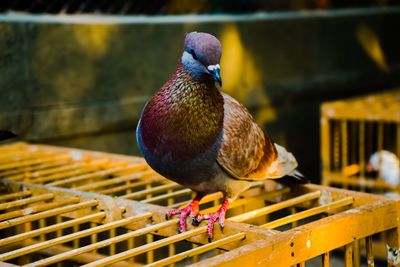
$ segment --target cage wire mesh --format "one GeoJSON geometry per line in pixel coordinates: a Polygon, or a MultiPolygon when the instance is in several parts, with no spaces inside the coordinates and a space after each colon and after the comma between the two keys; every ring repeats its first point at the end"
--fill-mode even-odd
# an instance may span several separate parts
{"type": "Polygon", "coordinates": [[[377,193],[381,193],[389,191],[399,192],[399,185],[389,183],[382,178],[382,164],[380,163],[377,170],[373,172],[367,168],[371,157],[375,152],[383,151],[387,151],[394,154],[399,158],[400,154],[400,90],[393,90],[387,92],[368,96],[345,100],[324,103],[321,108],[321,152],[323,164],[323,168],[322,172],[324,185],[333,185],[341,187],[377,193]]]}
{"type": "MultiPolygon", "coordinates": [[[[269,182],[255,184],[229,207],[226,225],[223,232],[216,227],[212,243],[208,242],[204,223],[197,227],[189,225],[186,232],[177,235],[177,218],[165,221],[165,213],[168,209],[186,205],[193,195],[190,191],[156,174],[140,158],[97,152],[22,143],[0,146],[0,263],[9,266],[106,266],[167,266],[173,264],[177,266],[236,266],[242,264],[260,264],[273,267],[278,262],[283,266],[298,264],[302,266],[310,262],[322,262],[323,266],[330,266],[331,254],[340,255],[348,266],[372,265],[379,262],[378,254],[386,254],[386,244],[391,251],[388,256],[398,252],[399,242],[398,231],[399,205],[397,201],[385,197],[314,185],[285,188],[269,182]],[[371,242],[378,238],[385,242],[371,242]]],[[[201,212],[213,212],[218,206],[223,195],[218,193],[207,196],[201,203],[201,212]]]]}

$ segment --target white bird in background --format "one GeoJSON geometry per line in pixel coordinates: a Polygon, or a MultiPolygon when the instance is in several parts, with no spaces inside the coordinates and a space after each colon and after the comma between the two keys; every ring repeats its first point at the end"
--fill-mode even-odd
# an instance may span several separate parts
{"type": "Polygon", "coordinates": [[[400,171],[399,160],[397,156],[393,153],[386,150],[381,150],[371,155],[368,166],[368,171],[378,171],[383,180],[387,183],[394,187],[398,186],[400,182],[400,171]]]}

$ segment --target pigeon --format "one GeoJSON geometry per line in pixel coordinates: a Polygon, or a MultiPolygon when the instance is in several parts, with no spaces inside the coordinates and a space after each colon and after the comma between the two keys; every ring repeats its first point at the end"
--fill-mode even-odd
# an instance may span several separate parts
{"type": "Polygon", "coordinates": [[[183,53],[172,76],[146,103],[137,126],[136,136],[139,149],[150,167],[163,176],[188,188],[197,194],[186,207],[167,211],[166,219],[179,214],[179,232],[185,231],[187,216],[191,219],[193,225],[197,225],[203,220],[209,220],[207,226],[207,234],[210,241],[213,234],[213,226],[217,219],[222,231],[224,224],[226,211],[230,203],[251,186],[252,182],[289,176],[303,183],[308,182],[296,168],[298,164],[294,156],[283,147],[275,143],[254,121],[252,116],[246,108],[232,97],[220,91],[222,82],[219,66],[222,50],[219,40],[211,34],[199,32],[191,32],[186,35],[183,53]],[[215,192],[222,192],[225,197],[218,211],[207,214],[199,214],[199,202],[206,195],[215,192]]]}
{"type": "Polygon", "coordinates": [[[370,156],[369,161],[367,168],[368,171],[376,171],[380,173],[380,177],[388,184],[394,187],[398,186],[400,182],[400,171],[399,160],[397,156],[393,153],[386,150],[381,150],[374,153],[370,156]]]}

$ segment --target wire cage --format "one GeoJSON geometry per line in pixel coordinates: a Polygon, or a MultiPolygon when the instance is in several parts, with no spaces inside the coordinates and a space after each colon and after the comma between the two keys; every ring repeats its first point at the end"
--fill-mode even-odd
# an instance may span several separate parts
{"type": "Polygon", "coordinates": [[[321,145],[322,167],[322,185],[335,186],[376,193],[381,193],[389,191],[400,192],[400,184],[390,183],[381,178],[383,164],[379,165],[377,172],[369,172],[367,166],[372,155],[376,152],[383,151],[387,151],[394,154],[399,158],[400,154],[400,89],[396,89],[378,94],[343,100],[324,103],[321,108],[321,145]]]}
{"type": "MultiPolygon", "coordinates": [[[[379,261],[373,256],[380,251],[388,252],[387,261],[392,265],[398,265],[400,206],[398,201],[382,196],[315,185],[307,185],[290,188],[281,187],[269,182],[256,183],[229,207],[226,224],[223,231],[215,227],[213,241],[208,243],[205,222],[196,227],[189,225],[186,232],[177,234],[177,218],[165,221],[165,213],[168,209],[186,204],[192,196],[191,192],[159,176],[148,167],[141,158],[72,149],[22,143],[16,143],[0,147],[0,266],[211,266],[289,266],[296,265],[303,266],[307,263],[318,262],[318,266],[330,266],[332,254],[342,257],[347,266],[372,266],[379,261]],[[381,235],[385,236],[385,246],[378,246],[372,241],[381,235]]],[[[222,197],[219,193],[208,196],[201,201],[201,212],[215,211],[222,197]]]]}

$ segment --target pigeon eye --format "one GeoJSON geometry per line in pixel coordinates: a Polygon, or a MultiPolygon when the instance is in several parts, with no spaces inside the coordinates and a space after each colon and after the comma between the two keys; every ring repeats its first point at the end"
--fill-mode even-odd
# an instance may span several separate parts
{"type": "Polygon", "coordinates": [[[198,60],[198,58],[196,54],[192,48],[190,51],[190,52],[192,56],[195,60],[198,60]]]}

